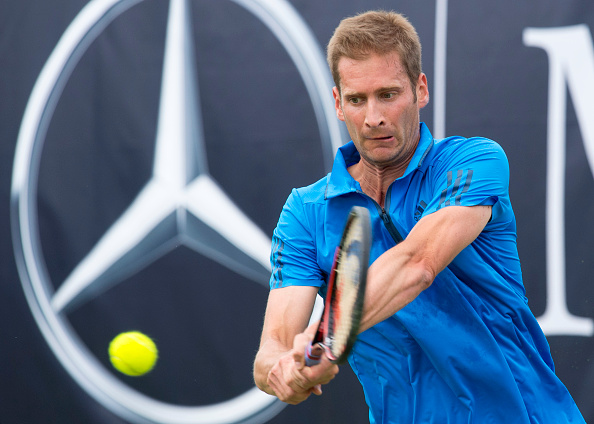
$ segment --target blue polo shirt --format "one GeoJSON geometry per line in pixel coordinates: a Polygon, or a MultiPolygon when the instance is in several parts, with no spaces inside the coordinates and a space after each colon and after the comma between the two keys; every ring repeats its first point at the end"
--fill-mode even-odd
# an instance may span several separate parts
{"type": "Polygon", "coordinates": [[[335,249],[339,242],[345,220],[353,205],[364,206],[370,210],[373,241],[369,263],[405,238],[419,220],[443,207],[492,205],[492,218],[477,239],[461,252],[414,301],[391,317],[360,334],[349,358],[349,363],[362,384],[370,413],[370,423],[585,423],[568,391],[556,376],[547,341],[527,304],[516,245],[516,224],[508,193],[509,174],[508,161],[501,147],[494,141],[479,137],[472,138],[452,137],[435,141],[427,127],[421,123],[420,140],[414,155],[402,177],[395,180],[388,190],[383,208],[363,192],[359,184],[348,172],[347,168],[361,159],[352,142],[339,148],[331,173],[310,186],[293,190],[284,206],[273,236],[271,289],[299,285],[316,286],[324,296],[335,249]]]}

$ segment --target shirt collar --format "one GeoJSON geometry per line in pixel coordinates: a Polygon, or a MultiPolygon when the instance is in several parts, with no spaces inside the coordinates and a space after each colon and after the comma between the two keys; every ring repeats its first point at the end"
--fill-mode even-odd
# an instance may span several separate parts
{"type": "MultiPolygon", "coordinates": [[[[355,147],[354,143],[351,141],[339,148],[334,161],[331,174],[330,172],[326,188],[325,198],[329,198],[351,192],[362,192],[361,188],[359,184],[348,172],[348,167],[356,163],[360,160],[360,156],[355,147]]],[[[428,128],[424,123],[420,123],[420,140],[413,156],[401,178],[405,177],[417,169],[421,168],[426,157],[434,144],[434,140],[428,128]]]]}

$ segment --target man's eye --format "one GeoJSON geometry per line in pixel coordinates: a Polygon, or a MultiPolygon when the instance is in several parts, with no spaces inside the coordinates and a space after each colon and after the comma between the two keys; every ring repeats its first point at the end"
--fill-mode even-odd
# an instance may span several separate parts
{"type": "Polygon", "coordinates": [[[360,103],[360,98],[354,97],[353,98],[349,98],[349,102],[352,104],[356,104],[360,103]]]}
{"type": "Polygon", "coordinates": [[[395,93],[391,92],[387,93],[384,93],[383,96],[384,99],[391,99],[395,97],[395,93]]]}

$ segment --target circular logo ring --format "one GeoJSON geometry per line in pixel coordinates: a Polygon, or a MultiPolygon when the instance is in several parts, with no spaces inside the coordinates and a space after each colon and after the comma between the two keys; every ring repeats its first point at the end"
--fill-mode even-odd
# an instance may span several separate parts
{"type": "MultiPolygon", "coordinates": [[[[37,209],[37,182],[42,151],[47,130],[60,95],[73,70],[84,53],[105,27],[122,13],[143,0],[93,0],[85,6],[66,30],[39,75],[26,108],[17,141],[11,195],[11,223],[16,261],[26,297],[35,319],[48,344],[61,363],[79,385],[104,406],[123,418],[138,423],[206,424],[261,423],[276,415],[284,406],[280,401],[261,392],[255,387],[235,398],[213,405],[190,407],[173,405],[153,399],[128,387],[106,370],[86,347],[63,316],[52,307],[53,287],[45,266],[39,236],[37,209]]],[[[334,105],[329,96],[333,85],[321,51],[310,30],[297,12],[285,0],[233,0],[259,18],[279,40],[294,62],[304,82],[312,103],[318,124],[326,166],[330,167],[334,152],[341,144],[342,129],[335,117],[334,105]]]]}

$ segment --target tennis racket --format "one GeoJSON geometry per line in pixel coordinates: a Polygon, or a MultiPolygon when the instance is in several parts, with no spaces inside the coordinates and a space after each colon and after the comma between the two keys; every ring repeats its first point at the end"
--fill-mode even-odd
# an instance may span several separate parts
{"type": "Polygon", "coordinates": [[[339,364],[344,363],[357,337],[362,314],[371,240],[371,235],[369,211],[364,208],[355,206],[349,213],[339,246],[337,247],[331,271],[322,317],[315,336],[312,342],[307,348],[305,354],[305,362],[307,366],[312,366],[320,362],[323,353],[334,363],[339,364]]]}

